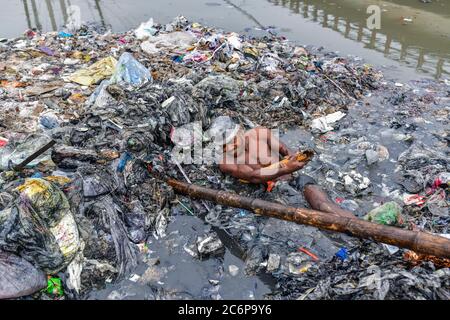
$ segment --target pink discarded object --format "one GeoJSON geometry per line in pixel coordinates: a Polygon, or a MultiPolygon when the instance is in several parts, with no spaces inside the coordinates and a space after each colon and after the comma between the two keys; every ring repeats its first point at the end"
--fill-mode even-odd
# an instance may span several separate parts
{"type": "Polygon", "coordinates": [[[439,178],[436,178],[434,181],[433,185],[433,189],[435,189],[439,188],[442,183],[443,185],[443,181],[439,178]]]}
{"type": "Polygon", "coordinates": [[[418,206],[421,206],[425,204],[426,200],[427,200],[425,196],[423,196],[416,194],[412,194],[414,195],[409,195],[404,198],[404,201],[405,205],[409,205],[414,204],[418,206]]]}
{"type": "Polygon", "coordinates": [[[31,39],[38,34],[34,31],[30,29],[24,32],[24,36],[25,34],[27,37],[27,38],[31,39]]]}
{"type": "Polygon", "coordinates": [[[0,148],[1,148],[7,145],[8,144],[8,140],[4,139],[5,138],[0,138],[0,148]]]}

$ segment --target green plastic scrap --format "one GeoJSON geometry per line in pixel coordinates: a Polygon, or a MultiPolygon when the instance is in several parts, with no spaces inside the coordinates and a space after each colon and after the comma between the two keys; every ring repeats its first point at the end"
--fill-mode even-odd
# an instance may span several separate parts
{"type": "Polygon", "coordinates": [[[392,201],[393,202],[388,202],[379,207],[376,208],[369,212],[364,218],[365,220],[376,223],[386,225],[403,225],[403,219],[401,215],[402,209],[397,203],[392,201]]]}
{"type": "Polygon", "coordinates": [[[48,294],[50,294],[60,296],[64,295],[64,291],[62,285],[61,279],[56,277],[48,277],[47,290],[46,290],[48,294]]]}

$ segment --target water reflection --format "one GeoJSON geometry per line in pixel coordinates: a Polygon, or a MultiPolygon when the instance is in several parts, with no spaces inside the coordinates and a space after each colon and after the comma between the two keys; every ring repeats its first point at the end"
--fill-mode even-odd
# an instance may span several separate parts
{"type": "MultiPolygon", "coordinates": [[[[382,53],[389,58],[414,67],[419,71],[433,74],[435,78],[439,78],[450,75],[450,56],[448,50],[450,42],[447,34],[442,35],[434,30],[424,30],[419,34],[414,34],[418,28],[408,34],[406,30],[398,30],[403,27],[400,21],[404,16],[387,15],[388,9],[382,15],[382,28],[378,30],[368,30],[366,20],[366,11],[365,0],[355,5],[355,1],[341,1],[338,6],[335,1],[328,1],[272,0],[266,0],[272,4],[288,8],[294,13],[300,15],[304,18],[320,24],[324,27],[338,32],[346,38],[363,43],[365,47],[382,53]],[[427,32],[436,34],[431,34],[432,40],[427,32]]],[[[405,1],[390,1],[398,5],[397,11],[404,8],[405,1]]],[[[443,25],[442,28],[450,28],[450,20],[448,15],[442,19],[447,19],[447,25],[443,25]]],[[[410,12],[424,9],[412,8],[410,12]]],[[[408,6],[413,5],[412,1],[407,1],[408,6]]]]}
{"type": "MultiPolygon", "coordinates": [[[[292,14],[298,15],[299,19],[319,24],[323,28],[333,30],[346,38],[363,44],[366,48],[379,52],[388,58],[431,75],[437,78],[450,76],[450,4],[434,0],[432,4],[423,5],[419,1],[403,0],[342,0],[338,1],[316,0],[267,0],[269,7],[262,13],[262,2],[229,0],[216,0],[216,5],[231,8],[246,16],[256,26],[262,27],[266,22],[272,6],[286,8],[292,14]],[[382,28],[378,30],[369,30],[366,26],[366,7],[371,4],[378,4],[383,8],[382,17],[382,28]],[[411,16],[417,18],[411,26],[403,26],[400,20],[405,16],[411,16]]],[[[28,28],[37,28],[41,30],[57,30],[68,21],[68,10],[71,5],[79,5],[83,13],[83,20],[97,21],[105,25],[111,25],[115,31],[132,28],[145,18],[146,14],[153,12],[158,3],[165,6],[162,12],[173,17],[182,10],[182,3],[173,4],[158,1],[154,3],[143,1],[132,2],[137,6],[132,10],[128,9],[124,16],[121,1],[87,0],[16,0],[22,2],[25,22],[28,28]]],[[[225,11],[210,11],[203,13],[212,15],[210,20],[220,21],[226,15],[225,11]]],[[[191,1],[191,9],[196,10],[202,8],[208,1],[191,1]]],[[[236,22],[229,20],[227,28],[232,28],[236,22]]]]}
{"type": "MultiPolygon", "coordinates": [[[[62,26],[67,23],[68,17],[68,11],[71,5],[72,5],[70,0],[22,0],[26,22],[29,29],[35,28],[41,30],[48,30],[57,31],[62,26]],[[44,21],[50,20],[50,27],[44,28],[41,22],[41,16],[44,21]]],[[[105,18],[103,13],[102,6],[106,4],[99,0],[87,0],[83,1],[76,1],[76,5],[80,5],[84,4],[88,8],[95,8],[96,14],[89,18],[99,22],[104,26],[106,26],[105,18]]]]}

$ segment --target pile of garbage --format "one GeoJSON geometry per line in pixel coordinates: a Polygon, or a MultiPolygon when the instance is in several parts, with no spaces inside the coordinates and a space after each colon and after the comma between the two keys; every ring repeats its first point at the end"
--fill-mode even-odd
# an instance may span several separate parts
{"type": "MultiPolygon", "coordinates": [[[[293,147],[314,147],[318,154],[305,171],[334,195],[333,199],[344,207],[358,212],[375,208],[366,218],[372,221],[408,227],[416,226],[440,234],[448,233],[448,189],[449,185],[448,128],[441,150],[420,149],[414,144],[398,158],[395,182],[409,192],[405,209],[388,201],[374,201],[373,194],[389,189],[385,180],[378,185],[361,169],[375,166],[391,157],[387,147],[360,137],[364,124],[351,118],[350,108],[356,106],[359,112],[370,110],[364,100],[375,96],[373,92],[387,91],[385,104],[411,104],[411,91],[402,92],[392,83],[384,81],[381,73],[358,59],[325,52],[320,49],[302,47],[269,32],[264,38],[254,38],[203,26],[178,16],[172,23],[161,25],[151,20],[129,32],[116,34],[92,26],[43,34],[29,29],[22,37],[0,42],[0,298],[12,298],[34,294],[35,298],[79,298],[96,289],[129,276],[141,259],[150,238],[164,239],[174,211],[197,215],[213,226],[225,230],[246,252],[246,273],[270,273],[279,282],[272,298],[297,298],[301,295],[311,298],[414,298],[411,288],[420,288],[421,298],[449,298],[448,268],[436,270],[430,261],[407,272],[404,258],[389,255],[384,246],[319,231],[314,228],[257,216],[243,210],[206,204],[177,196],[161,177],[171,177],[210,187],[299,206],[307,205],[295,185],[280,184],[269,194],[263,187],[237,183],[234,178],[224,176],[215,165],[180,165],[171,158],[174,129],[198,121],[206,132],[215,117],[227,115],[248,129],[259,125],[280,129],[305,128],[315,136],[293,147]],[[24,161],[52,141],[56,144],[21,167],[24,161]],[[367,294],[367,288],[375,290],[375,295],[367,294]],[[405,210],[412,211],[404,222],[405,210]],[[350,127],[359,123],[359,130],[350,127]]],[[[216,234],[208,234],[185,247],[194,260],[223,255],[223,244],[216,234]]],[[[415,104],[415,116],[424,104],[443,105],[448,97],[431,98],[411,90],[421,101],[415,104]]],[[[384,136],[401,135],[397,141],[410,141],[408,135],[394,130],[406,126],[390,120],[394,125],[384,136]]],[[[443,129],[448,122],[448,107],[435,111],[444,118],[443,129]]],[[[406,120],[414,110],[400,107],[406,120]]]]}

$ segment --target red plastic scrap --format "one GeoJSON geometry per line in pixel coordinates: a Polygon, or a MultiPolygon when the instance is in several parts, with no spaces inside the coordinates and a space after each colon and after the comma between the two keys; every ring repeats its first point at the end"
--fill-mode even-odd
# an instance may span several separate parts
{"type": "Polygon", "coordinates": [[[0,147],[3,147],[7,145],[8,144],[8,140],[3,138],[0,138],[0,147]]]}
{"type": "Polygon", "coordinates": [[[431,188],[435,189],[439,188],[442,183],[443,185],[443,181],[439,178],[438,178],[434,180],[433,187],[431,188]]]}
{"type": "Polygon", "coordinates": [[[315,255],[306,249],[301,247],[297,250],[304,253],[311,257],[314,261],[319,261],[319,258],[315,255]]]}
{"type": "Polygon", "coordinates": [[[267,182],[267,186],[266,190],[267,192],[271,192],[275,186],[276,184],[277,183],[273,181],[269,181],[267,182]]]}

